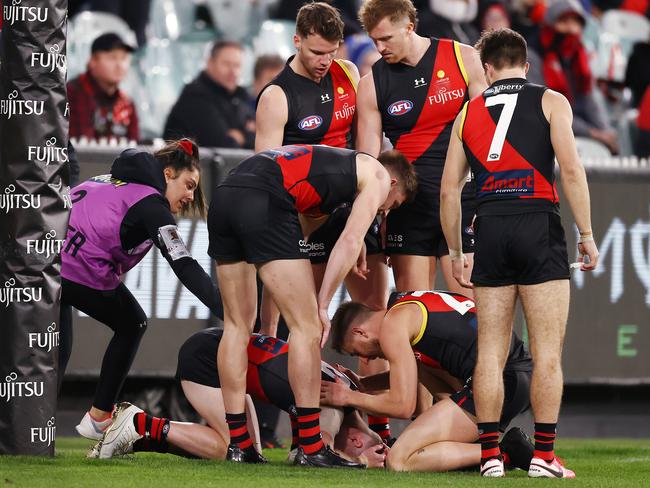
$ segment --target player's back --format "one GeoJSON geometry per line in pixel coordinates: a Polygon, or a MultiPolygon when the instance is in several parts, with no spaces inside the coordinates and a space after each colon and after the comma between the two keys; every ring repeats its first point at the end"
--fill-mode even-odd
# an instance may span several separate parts
{"type": "Polygon", "coordinates": [[[356,163],[356,151],[325,146],[293,145],[261,152],[245,160],[232,170],[220,186],[230,186],[256,188],[267,191],[295,207],[298,212],[313,215],[329,214],[338,207],[354,200],[357,190],[356,163]]]}
{"type": "Polygon", "coordinates": [[[542,111],[542,98],[546,87],[528,83],[525,79],[514,78],[496,81],[480,96],[466,104],[459,131],[467,158],[476,180],[476,194],[478,206],[477,215],[503,215],[529,212],[548,211],[557,212],[558,195],[555,184],[554,169],[554,154],[550,136],[550,126],[542,111]]]}

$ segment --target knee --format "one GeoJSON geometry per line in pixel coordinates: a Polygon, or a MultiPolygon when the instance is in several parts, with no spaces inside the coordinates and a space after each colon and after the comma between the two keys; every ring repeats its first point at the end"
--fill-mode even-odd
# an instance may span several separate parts
{"type": "Polygon", "coordinates": [[[206,458],[214,460],[225,460],[226,456],[228,442],[219,436],[215,436],[215,439],[211,440],[206,446],[206,458]]]}
{"type": "Polygon", "coordinates": [[[410,454],[401,444],[400,446],[399,439],[390,450],[386,458],[385,463],[387,469],[391,471],[396,471],[400,472],[404,471],[408,471],[407,466],[407,461],[410,455],[410,454]]]}

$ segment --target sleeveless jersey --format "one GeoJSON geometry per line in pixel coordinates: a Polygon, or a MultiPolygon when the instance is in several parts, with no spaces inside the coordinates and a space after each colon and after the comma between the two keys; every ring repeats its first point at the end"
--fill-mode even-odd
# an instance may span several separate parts
{"type": "Polygon", "coordinates": [[[445,160],[452,126],[463,105],[468,99],[468,78],[463,65],[458,42],[447,39],[431,38],[431,45],[416,66],[408,66],[402,63],[390,64],[380,58],[372,67],[377,100],[377,105],[381,115],[383,130],[395,148],[404,154],[409,161],[417,165],[419,174],[426,168],[432,169],[441,176],[445,160]]]}
{"type": "MultiPolygon", "coordinates": [[[[419,334],[412,340],[411,344],[417,359],[427,366],[442,369],[458,379],[465,380],[472,376],[477,357],[477,322],[474,302],[465,296],[451,292],[419,291],[417,292],[394,293],[389,301],[389,310],[408,303],[416,303],[422,310],[422,320],[419,334]]],[[[516,371],[531,371],[532,364],[521,340],[513,332],[508,359],[505,369],[516,371]]]]}
{"type": "Polygon", "coordinates": [[[124,182],[113,178],[109,175],[101,175],[93,178],[74,188],[72,194],[73,205],[71,211],[66,240],[63,248],[61,274],[63,278],[98,290],[113,290],[120,284],[120,276],[136,265],[147,253],[154,244],[149,239],[132,249],[126,250],[121,247],[120,230],[125,215],[132,206],[147,196],[159,193],[155,188],[141,184],[124,182]]]}
{"type": "Polygon", "coordinates": [[[353,201],[357,192],[356,163],[356,152],[351,150],[324,146],[291,145],[259,153],[245,160],[232,170],[220,186],[230,186],[256,188],[267,191],[291,204],[298,212],[309,215],[318,216],[332,213],[337,208],[353,201]]]}
{"type": "Polygon", "coordinates": [[[464,150],[476,180],[476,195],[478,206],[478,215],[495,214],[513,214],[544,211],[558,212],[558,195],[554,177],[555,157],[550,137],[550,126],[543,113],[541,100],[546,87],[528,83],[525,79],[513,78],[498,81],[488,88],[483,95],[472,100],[463,108],[464,112],[458,134],[463,143],[464,150]]]}
{"type": "Polygon", "coordinates": [[[342,60],[334,60],[327,74],[317,83],[294,72],[290,65],[293,55],[288,61],[284,69],[270,84],[280,86],[286,95],[288,107],[288,120],[284,127],[283,145],[300,144],[321,144],[340,148],[351,147],[352,124],[356,108],[356,86],[342,60]]]}

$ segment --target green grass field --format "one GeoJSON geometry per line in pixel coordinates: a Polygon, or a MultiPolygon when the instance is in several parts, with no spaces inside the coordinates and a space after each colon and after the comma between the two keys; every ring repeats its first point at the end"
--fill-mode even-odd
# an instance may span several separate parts
{"type": "Polygon", "coordinates": [[[81,438],[62,438],[57,441],[56,458],[0,457],[0,487],[94,487],[113,486],[122,488],[151,486],[161,487],[224,486],[236,488],[251,487],[259,488],[268,487],[326,486],[362,488],[367,487],[463,486],[464,487],[493,485],[523,486],[523,484],[566,483],[576,486],[601,487],[626,486],[641,488],[650,486],[650,440],[560,440],[557,452],[577,474],[577,480],[529,480],[522,471],[509,472],[508,478],[497,480],[482,479],[474,472],[434,474],[391,473],[378,470],[359,471],[343,470],[321,470],[298,468],[285,464],[285,450],[264,451],[272,464],[264,466],[241,466],[217,462],[185,459],[170,455],[141,453],[129,458],[106,461],[84,459],[89,443],[81,438]]]}

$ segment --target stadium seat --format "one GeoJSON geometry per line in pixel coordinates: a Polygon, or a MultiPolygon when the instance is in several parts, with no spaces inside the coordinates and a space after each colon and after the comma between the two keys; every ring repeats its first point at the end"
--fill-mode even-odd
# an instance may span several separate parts
{"type": "Polygon", "coordinates": [[[152,38],[169,39],[176,39],[182,36],[190,34],[194,30],[195,14],[195,2],[191,0],[151,0],[149,31],[152,38]]]}
{"type": "Polygon", "coordinates": [[[126,42],[135,47],[137,44],[135,33],[131,30],[124,20],[119,17],[109,13],[89,11],[85,11],[80,13],[71,19],[68,25],[68,36],[69,42],[67,47],[68,61],[68,80],[72,79],[85,71],[87,62],[90,56],[90,51],[92,43],[99,35],[110,32],[116,33],[126,42]]]}
{"type": "Polygon", "coordinates": [[[205,0],[205,3],[209,10],[214,24],[220,36],[224,39],[243,43],[247,43],[253,35],[258,29],[263,20],[267,17],[267,2],[257,2],[242,0],[205,0]]]}
{"type": "Polygon", "coordinates": [[[627,58],[621,40],[618,35],[607,32],[602,32],[599,37],[597,50],[590,63],[594,76],[598,79],[622,83],[625,78],[625,71],[627,63],[627,58]]]}
{"type": "Polygon", "coordinates": [[[581,137],[576,137],[576,145],[578,153],[581,159],[593,161],[598,161],[611,158],[611,153],[605,145],[592,139],[581,137]]]}
{"type": "Polygon", "coordinates": [[[602,21],[602,31],[617,35],[619,38],[635,42],[640,41],[647,41],[650,37],[650,21],[644,17],[636,13],[627,11],[617,10],[608,10],[603,14],[602,21]]]}
{"type": "Polygon", "coordinates": [[[257,36],[253,41],[253,48],[256,57],[265,54],[277,54],[284,58],[287,58],[295,53],[293,41],[293,36],[295,33],[295,25],[292,21],[278,20],[267,20],[262,23],[257,36]]]}

